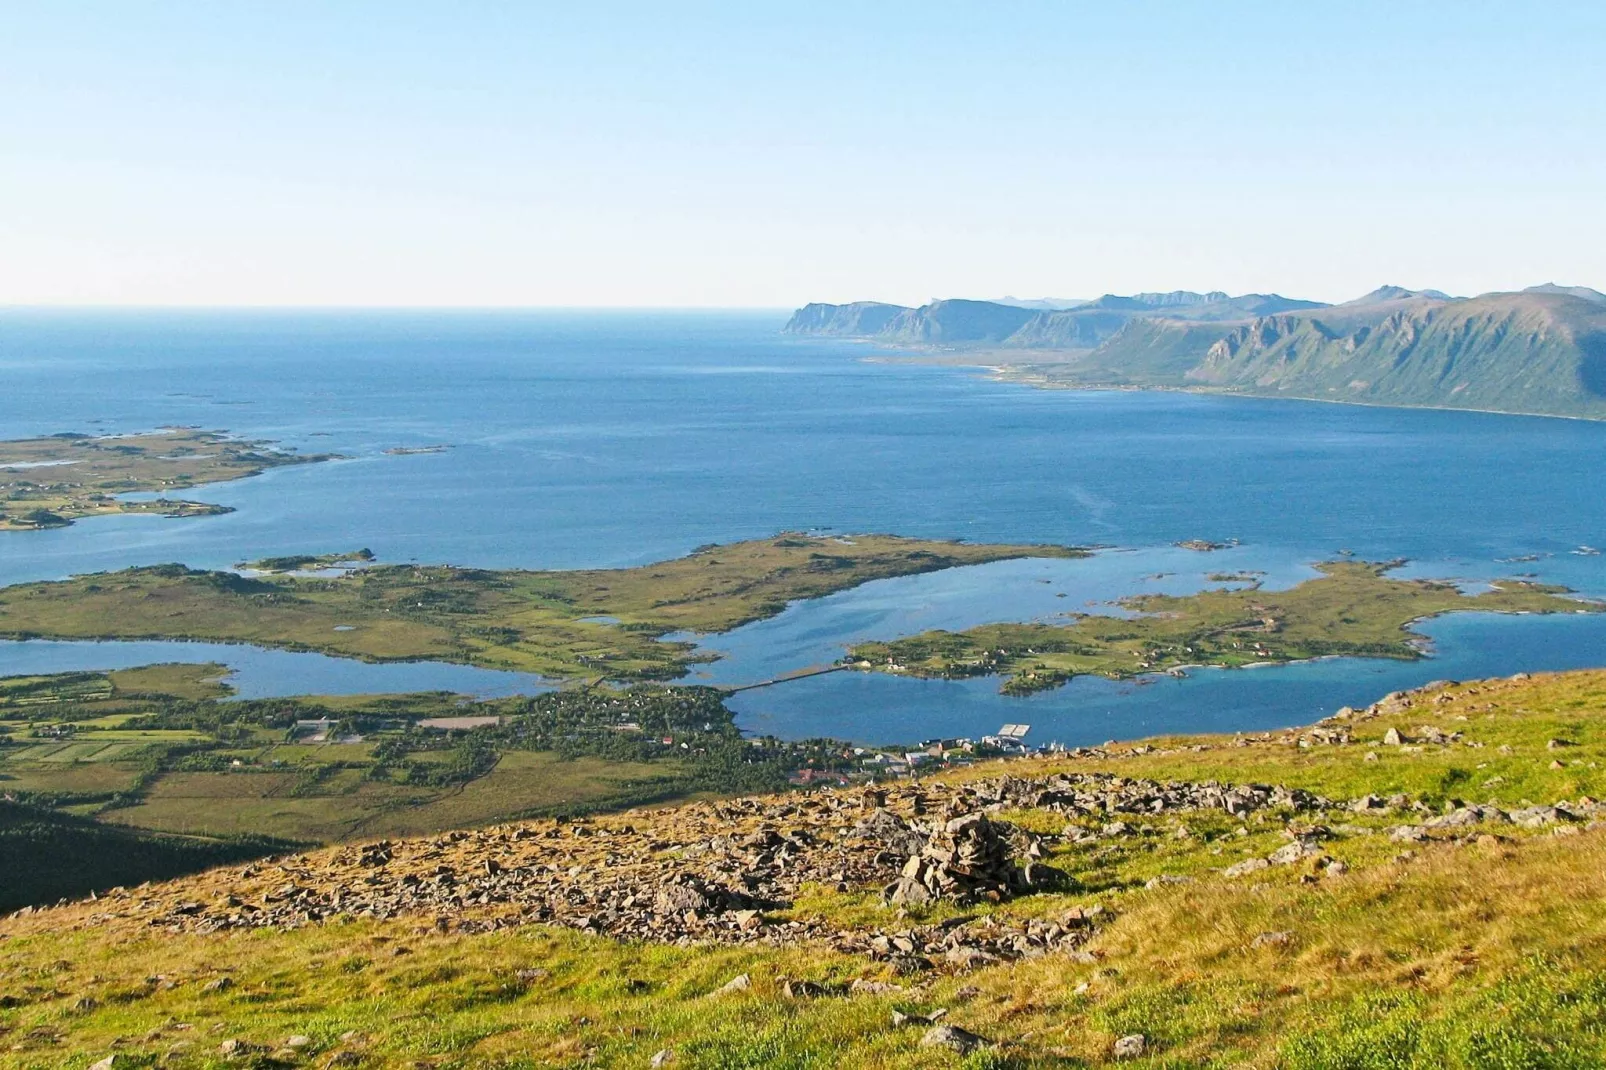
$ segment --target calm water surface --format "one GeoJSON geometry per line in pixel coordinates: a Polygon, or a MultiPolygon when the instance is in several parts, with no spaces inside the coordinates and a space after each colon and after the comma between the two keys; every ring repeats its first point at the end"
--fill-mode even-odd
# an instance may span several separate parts
{"type": "MultiPolygon", "coordinates": [[[[1004,541],[1096,543],[1136,550],[1080,562],[1019,562],[874,585],[706,641],[729,655],[707,678],[738,683],[828,659],[849,640],[999,619],[1045,618],[1138,590],[1192,590],[1217,568],[1260,568],[1279,586],[1343,548],[1371,558],[1411,557],[1411,573],[1477,580],[1521,571],[1606,596],[1606,559],[1571,551],[1606,544],[1605,424],[1550,419],[1153,394],[1043,391],[988,380],[967,369],[864,362],[864,346],[779,336],[783,313],[0,313],[0,436],[145,430],[162,424],[198,424],[351,458],[196,490],[192,496],[237,507],[229,516],[183,520],[119,516],[0,540],[0,583],[168,561],[218,568],[265,555],[372,548],[382,560],[557,568],[631,565],[679,555],[698,545],[806,528],[1004,541]],[[1169,548],[1184,538],[1242,539],[1231,554],[1200,556],[1169,548]],[[387,447],[450,444],[445,453],[387,457],[387,447]]],[[[1601,626],[1585,618],[1456,618],[1433,623],[1438,660],[1416,664],[1327,662],[1132,686],[1089,681],[1025,701],[996,696],[996,680],[952,684],[839,674],[743,694],[734,703],[748,727],[795,736],[825,731],[861,739],[994,730],[1001,719],[1033,721],[1035,738],[1129,736],[1168,727],[1248,727],[1299,722],[1414,679],[1606,663],[1601,626]]],[[[334,690],[341,670],[286,664],[242,673],[258,693],[334,690]]],[[[8,650],[0,672],[39,669],[8,650]]],[[[226,648],[221,660],[244,665],[240,648],[226,648]]]]}

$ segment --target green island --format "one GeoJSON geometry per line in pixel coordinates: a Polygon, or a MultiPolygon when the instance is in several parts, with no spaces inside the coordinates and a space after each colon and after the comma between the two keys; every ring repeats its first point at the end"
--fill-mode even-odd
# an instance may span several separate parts
{"type": "MultiPolygon", "coordinates": [[[[915,783],[692,801],[575,821],[528,820],[492,828],[292,851],[244,864],[218,845],[209,871],[142,887],[123,879],[115,826],[0,802],[0,852],[26,841],[99,863],[97,897],[0,918],[0,1067],[17,1068],[304,1066],[534,1069],[663,1066],[704,1070],[857,1066],[933,1070],[1232,1067],[1301,1070],[1578,1068],[1606,1062],[1606,829],[1597,800],[1606,789],[1606,671],[1430,685],[1305,728],[1243,735],[1169,737],[944,771],[915,783]],[[879,888],[953,811],[969,813],[1016,862],[1060,877],[1001,900],[889,904],[879,888]],[[725,902],[746,878],[787,893],[749,908],[725,902]],[[366,905],[386,896],[417,905],[373,911],[366,905]]],[[[152,833],[139,846],[154,859],[173,839],[152,833]]]]}
{"type": "Polygon", "coordinates": [[[271,448],[266,442],[231,439],[221,432],[175,427],[144,434],[104,436],[71,433],[0,442],[0,531],[38,530],[65,526],[80,518],[122,513],[152,513],[172,517],[215,515],[231,511],[228,507],[168,497],[169,493],[202,485],[254,476],[270,468],[332,460],[329,454],[297,454],[271,448]],[[159,494],[155,500],[127,501],[118,496],[138,492],[159,494]]]}
{"type": "Polygon", "coordinates": [[[845,659],[858,668],[930,678],[1004,677],[1003,692],[1024,695],[1061,686],[1077,675],[1095,674],[1118,679],[1194,666],[1240,667],[1334,656],[1419,658],[1422,638],[1409,630],[1412,621],[1447,613],[1469,611],[1520,613],[1602,612],[1606,605],[1569,597],[1565,588],[1507,579],[1471,596],[1450,582],[1396,579],[1388,574],[1404,562],[1374,563],[1343,559],[1318,565],[1321,575],[1285,591],[1265,591],[1251,575],[1220,577],[1251,583],[1250,587],[1207,590],[1188,596],[1142,595],[1120,601],[1128,616],[1078,614],[1064,624],[1039,622],[990,624],[959,632],[937,630],[894,641],[857,644],[845,659]]]}
{"type": "Polygon", "coordinates": [[[274,574],[316,572],[333,569],[349,569],[364,566],[374,561],[376,557],[370,549],[364,548],[348,553],[336,553],[313,555],[290,555],[269,557],[238,563],[235,568],[247,573],[274,574]]]}
{"type": "MultiPolygon", "coordinates": [[[[987,545],[870,535],[847,537],[792,534],[700,549],[682,558],[636,568],[569,571],[482,570],[441,565],[376,565],[331,578],[276,575],[253,577],[166,564],[0,588],[0,638],[183,639],[246,643],[377,660],[432,659],[540,673],[556,680],[667,680],[683,675],[696,657],[692,643],[662,641],[674,632],[715,633],[776,614],[793,600],[816,598],[874,580],[1014,558],[1086,556],[1081,548],[1032,545],[987,545]]],[[[322,558],[287,559],[299,568],[322,558]]]]}

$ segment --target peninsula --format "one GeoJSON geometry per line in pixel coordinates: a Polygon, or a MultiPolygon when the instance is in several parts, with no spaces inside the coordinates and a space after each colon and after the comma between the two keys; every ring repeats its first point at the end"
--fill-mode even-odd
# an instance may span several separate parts
{"type": "Polygon", "coordinates": [[[1379,563],[1344,560],[1318,565],[1321,575],[1285,591],[1264,591],[1253,577],[1235,577],[1249,586],[1209,590],[1188,596],[1144,595],[1121,600],[1128,616],[1078,614],[1062,624],[1043,622],[990,624],[960,632],[934,631],[890,642],[862,643],[853,648],[846,660],[862,669],[933,678],[1004,676],[1003,692],[1022,695],[1059,687],[1079,674],[1123,678],[1199,665],[1231,668],[1334,656],[1410,659],[1421,656],[1422,637],[1409,631],[1413,621],[1450,612],[1567,613],[1606,611],[1606,604],[1569,597],[1563,588],[1507,579],[1478,594],[1466,594],[1449,582],[1397,579],[1387,574],[1403,562],[1379,563]]]}
{"type": "Polygon", "coordinates": [[[1606,295],[1587,287],[1547,285],[1462,299],[1441,292],[1384,286],[1353,301],[1332,305],[1275,295],[1177,292],[1112,295],[1056,308],[988,301],[940,300],[915,308],[869,302],[840,305],[812,304],[798,310],[784,329],[790,334],[861,339],[991,366],[1002,377],[1047,387],[1181,390],[1396,406],[1440,407],[1606,419],[1606,295]]]}
{"type": "Polygon", "coordinates": [[[266,442],[233,439],[218,431],[173,427],[141,435],[97,436],[75,433],[0,442],[0,532],[61,528],[80,518],[123,513],[153,513],[173,518],[230,513],[228,507],[168,497],[170,493],[203,485],[255,476],[270,468],[331,460],[332,454],[299,454],[273,448],[266,442]],[[156,493],[156,499],[131,501],[120,496],[132,493],[156,493]]]}
{"type": "MultiPolygon", "coordinates": [[[[291,572],[252,576],[166,564],[0,588],[0,636],[12,638],[209,640],[320,652],[372,661],[431,659],[534,672],[559,680],[657,681],[683,676],[696,657],[691,642],[663,640],[673,632],[719,632],[778,613],[793,600],[816,598],[874,580],[1014,558],[1086,556],[1085,548],[1042,545],[984,545],[879,535],[833,536],[788,533],[772,538],[699,548],[683,558],[634,568],[568,571],[484,570],[441,565],[374,565],[334,576],[300,576],[291,572]]],[[[328,559],[313,556],[254,563],[317,567],[328,559]]]]}

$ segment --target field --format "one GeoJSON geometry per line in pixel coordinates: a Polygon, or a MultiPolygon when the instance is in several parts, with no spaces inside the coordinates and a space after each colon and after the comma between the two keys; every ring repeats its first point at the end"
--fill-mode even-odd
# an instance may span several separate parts
{"type": "MultiPolygon", "coordinates": [[[[145,844],[146,876],[170,876],[217,856],[208,844],[318,844],[377,835],[423,834],[534,815],[578,814],[719,792],[779,787],[795,769],[834,760],[817,745],[745,740],[736,729],[719,693],[706,688],[587,689],[465,706],[463,697],[444,693],[295,698],[252,701],[228,699],[213,665],[163,665],[106,674],[80,673],[0,680],[0,795],[23,804],[40,820],[53,814],[96,818],[104,829],[135,838],[151,833],[190,838],[145,844]],[[424,723],[467,712],[482,723],[471,730],[429,729],[424,723]]],[[[56,893],[84,893],[95,887],[90,865],[49,883],[56,893]]],[[[13,841],[13,864],[40,870],[54,866],[54,856],[27,854],[27,839],[13,841]]],[[[61,825],[36,842],[55,844],[84,830],[61,825]]],[[[0,887],[0,904],[23,905],[16,890],[0,887]]]]}
{"type": "Polygon", "coordinates": [[[0,589],[0,637],[205,639],[320,652],[369,660],[433,659],[536,672],[558,679],[652,680],[677,678],[688,669],[691,645],[659,641],[675,631],[718,632],[778,613],[792,600],[818,597],[875,580],[1011,558],[1080,556],[1085,550],[1048,546],[976,545],[872,535],[836,538],[792,534],[699,550],[684,558],[631,569],[571,571],[487,571],[438,566],[374,566],[336,577],[265,576],[256,578],[163,565],[0,589]]]}
{"type": "Polygon", "coordinates": [[[1422,637],[1409,631],[1413,621],[1458,611],[1525,613],[1601,612],[1606,605],[1565,597],[1565,591],[1517,580],[1502,581],[1491,590],[1467,595],[1450,583],[1390,578],[1391,565],[1339,560],[1318,566],[1323,574],[1285,591],[1221,588],[1187,596],[1148,595],[1126,599],[1121,605],[1135,614],[1129,619],[1104,615],[1080,615],[1063,623],[990,624],[962,632],[935,631],[891,642],[858,644],[848,657],[865,669],[930,677],[1003,676],[1005,693],[1026,694],[1062,685],[1076,675],[1093,674],[1119,678],[1198,665],[1238,667],[1330,656],[1416,658],[1422,637]]]}
{"type": "Polygon", "coordinates": [[[331,459],[326,455],[299,455],[271,449],[265,443],[231,439],[221,433],[187,428],[171,428],[147,434],[111,437],[70,434],[0,442],[0,532],[60,527],[82,517],[137,512],[177,516],[209,515],[229,511],[223,507],[167,497],[170,492],[256,475],[268,468],[331,459]],[[157,493],[156,500],[125,501],[116,496],[136,492],[157,493]]]}
{"type": "MultiPolygon", "coordinates": [[[[1606,1052],[1606,829],[1592,814],[1606,756],[1606,671],[1438,686],[1396,697],[1309,729],[1244,736],[1175,738],[963,769],[891,790],[885,805],[898,814],[1020,778],[1115,773],[1118,785],[1274,784],[1326,797],[1235,814],[1212,808],[1055,814],[1028,803],[1004,805],[993,816],[1032,837],[1069,884],[996,903],[886,907],[873,888],[806,885],[794,901],[765,911],[763,933],[809,918],[847,933],[935,925],[952,930],[1060,918],[1072,907],[1097,920],[1084,943],[1013,961],[904,967],[814,938],[703,944],[623,940],[541,923],[475,934],[473,907],[382,920],[338,913],[315,924],[225,932],[161,931],[130,909],[144,899],[205,907],[229,891],[258,898],[287,878],[273,867],[252,877],[237,866],[120,898],[0,922],[1,1066],[83,1068],[115,1051],[128,1065],[221,1066],[220,1044],[239,1042],[233,1063],[504,1068],[644,1066],[662,1050],[676,1067],[1284,1067],[1294,1069],[1598,1067],[1606,1052]],[[944,1016],[987,1042],[967,1058],[919,1043],[931,1026],[893,1013],[944,1016]],[[1309,841],[1292,861],[1233,876],[1225,869],[1309,841]],[[1466,804],[1492,805],[1511,818],[1466,820],[1466,804]],[[1117,1041],[1142,1035],[1142,1053],[1118,1059],[1117,1041]],[[745,973],[747,988],[718,991],[745,973]]],[[[533,823],[525,851],[604,851],[645,876],[657,865],[696,863],[664,845],[697,839],[712,822],[736,840],[762,829],[812,827],[824,837],[859,800],[828,792],[745,804],[707,803],[593,819],[591,838],[542,849],[549,825],[533,823]]],[[[282,860],[304,883],[348,850],[282,860]]],[[[460,873],[475,856],[472,838],[448,850],[460,873]]],[[[444,844],[436,838],[409,849],[428,859],[444,844]]]]}
{"type": "Polygon", "coordinates": [[[394,836],[421,835],[441,829],[472,827],[519,816],[615,807],[617,799],[663,792],[667,798],[687,793],[675,786],[680,769],[672,763],[615,762],[589,756],[562,762],[551,752],[510,752],[502,756],[490,773],[417,807],[391,809],[376,815],[361,827],[362,836],[394,836]]]}
{"type": "Polygon", "coordinates": [[[468,827],[528,815],[603,807],[640,789],[674,784],[676,769],[651,763],[612,762],[592,757],[563,761],[549,752],[509,752],[486,775],[446,788],[420,788],[366,780],[362,768],[338,768],[327,774],[323,763],[350,760],[313,754],[297,761],[293,772],[170,772],[151,784],[137,804],[105,812],[105,821],[156,831],[215,836],[261,835],[294,842],[325,843],[359,837],[424,834],[444,829],[468,827]]]}

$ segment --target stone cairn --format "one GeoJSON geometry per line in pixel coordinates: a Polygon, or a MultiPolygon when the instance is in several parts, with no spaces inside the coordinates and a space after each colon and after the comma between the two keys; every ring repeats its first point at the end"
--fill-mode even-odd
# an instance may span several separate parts
{"type": "Polygon", "coordinates": [[[884,895],[889,903],[900,905],[920,905],[944,898],[965,905],[983,900],[997,902],[1048,882],[1048,868],[1031,862],[1025,870],[1015,865],[1010,840],[1001,826],[979,811],[960,815],[937,825],[908,857],[899,877],[885,888],[884,895]]]}

